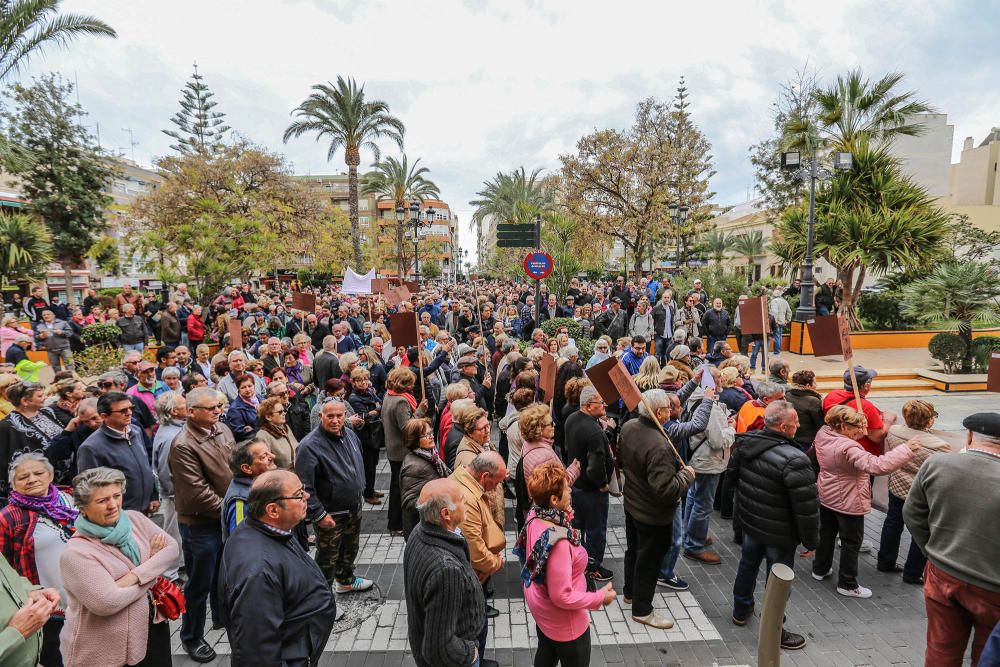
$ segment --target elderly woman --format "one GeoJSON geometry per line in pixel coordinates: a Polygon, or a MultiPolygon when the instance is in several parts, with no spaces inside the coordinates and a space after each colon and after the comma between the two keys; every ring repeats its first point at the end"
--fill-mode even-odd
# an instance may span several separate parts
{"type": "Polygon", "coordinates": [[[257,409],[255,403],[255,385],[253,375],[243,374],[234,379],[238,393],[236,399],[229,405],[226,415],[226,423],[232,432],[236,442],[252,439],[257,430],[257,409]]]}
{"type": "Polygon", "coordinates": [[[722,389],[719,399],[729,410],[738,413],[744,404],[748,401],[752,400],[752,396],[744,389],[744,380],[740,373],[739,369],[733,366],[730,366],[720,371],[720,382],[722,389]]]}
{"type": "MultiPolygon", "coordinates": [[[[534,404],[521,411],[518,422],[523,443],[520,464],[522,468],[522,483],[515,482],[516,492],[522,494],[522,498],[527,497],[526,481],[530,476],[535,467],[549,461],[554,461],[563,464],[553,448],[555,431],[555,427],[549,406],[542,404],[534,404]]],[[[579,460],[574,460],[567,469],[571,485],[578,479],[581,469],[579,460]]],[[[529,507],[519,502],[519,512],[521,521],[526,515],[529,507]]]]}
{"type": "Polygon", "coordinates": [[[361,425],[353,428],[362,444],[361,452],[365,473],[365,485],[363,496],[369,504],[380,505],[381,501],[374,488],[377,467],[382,439],[378,427],[381,421],[381,402],[372,385],[371,375],[368,370],[359,366],[352,371],[352,381],[354,390],[348,398],[349,404],[363,421],[361,425]]]}
{"type": "Polygon", "coordinates": [[[296,392],[298,396],[305,396],[312,392],[314,388],[313,383],[312,368],[301,361],[296,350],[291,350],[283,353],[283,369],[290,385],[296,392]]]}
{"type": "Polygon", "coordinates": [[[23,335],[33,336],[33,333],[30,327],[22,327],[18,325],[17,318],[13,315],[5,315],[2,320],[2,325],[0,325],[0,356],[4,356],[7,350],[14,342],[18,335],[23,335]]]}
{"type": "Polygon", "coordinates": [[[170,390],[183,394],[183,389],[181,381],[181,371],[176,367],[167,367],[162,371],[161,378],[163,382],[170,390]]]}
{"type": "Polygon", "coordinates": [[[387,393],[383,403],[381,415],[384,433],[386,451],[390,466],[390,489],[388,511],[388,531],[402,534],[403,522],[401,496],[399,477],[403,460],[407,454],[404,431],[406,426],[413,417],[425,417],[427,410],[427,400],[418,403],[412,393],[416,382],[416,375],[408,368],[396,368],[389,373],[387,379],[387,393]]]}
{"type": "Polygon", "coordinates": [[[304,333],[298,333],[292,338],[295,353],[297,354],[300,361],[303,365],[311,366],[315,357],[312,352],[312,346],[310,336],[304,333]]]}
{"type": "MultiPolygon", "coordinates": [[[[23,382],[9,387],[6,396],[15,409],[0,423],[0,470],[7,470],[12,460],[19,454],[31,451],[44,452],[64,431],[64,426],[43,410],[44,398],[42,387],[35,384],[23,382]]],[[[7,480],[0,478],[0,505],[5,503],[9,488],[7,480]]]]}
{"type": "Polygon", "coordinates": [[[274,463],[277,468],[289,470],[293,468],[295,450],[299,444],[287,423],[287,409],[284,402],[280,397],[272,396],[261,402],[257,408],[258,423],[260,428],[256,435],[256,439],[266,442],[274,456],[274,463]]]}
{"type": "Polygon", "coordinates": [[[831,408],[826,414],[824,426],[817,433],[814,444],[820,471],[817,482],[820,505],[820,539],[813,564],[813,577],[821,581],[833,573],[833,557],[836,539],[840,534],[841,548],[837,592],[847,597],[870,598],[873,592],[857,582],[858,556],[864,532],[864,516],[871,511],[871,490],[870,475],[883,475],[897,470],[912,459],[921,446],[915,437],[881,457],[877,457],[867,452],[857,441],[867,433],[867,424],[864,414],[839,404],[831,408]]]}
{"type": "Polygon", "coordinates": [[[400,487],[403,517],[403,534],[406,538],[420,520],[415,506],[424,485],[431,480],[448,477],[452,471],[438,456],[435,447],[432,422],[425,418],[410,419],[404,430],[405,445],[410,452],[404,457],[400,472],[400,487]]]}
{"type": "Polygon", "coordinates": [[[367,370],[370,376],[371,384],[372,388],[377,395],[381,399],[385,392],[385,385],[387,374],[387,370],[379,354],[370,346],[362,346],[357,352],[359,360],[358,366],[363,369],[367,370]]]}
{"type": "MultiPolygon", "coordinates": [[[[73,533],[73,523],[78,513],[72,506],[72,497],[53,485],[54,469],[40,452],[28,452],[20,455],[12,462],[9,475],[11,490],[8,505],[0,511],[0,551],[17,572],[36,585],[57,589],[65,606],[66,596],[59,569],[59,559],[73,533]]],[[[63,609],[57,609],[46,623],[43,632],[40,660],[45,667],[63,665],[58,642],[64,619],[63,609]]]]}
{"type": "Polygon", "coordinates": [[[76,532],[65,548],[59,562],[62,581],[68,596],[65,630],[62,640],[62,652],[68,666],[171,665],[170,627],[152,605],[148,593],[156,581],[178,558],[178,543],[140,512],[121,510],[126,477],[119,470],[100,467],[82,472],[74,480],[74,498],[80,513],[75,522],[76,532]]]}
{"type": "Polygon", "coordinates": [[[917,585],[924,583],[923,575],[927,559],[915,542],[911,542],[905,563],[901,571],[897,564],[900,538],[904,527],[902,509],[917,472],[928,458],[934,455],[952,453],[949,443],[930,432],[938,415],[932,403],[922,400],[911,400],[904,404],[902,411],[905,424],[895,424],[891,426],[885,440],[886,450],[890,451],[912,439],[920,445],[911,460],[888,476],[889,496],[888,509],[882,529],[876,569],[885,572],[902,572],[902,578],[905,583],[917,585]]]}
{"type": "Polygon", "coordinates": [[[603,336],[595,341],[594,349],[594,353],[588,361],[586,367],[588,369],[599,363],[603,362],[610,357],[610,347],[611,345],[608,338],[603,336]]]}
{"type": "Polygon", "coordinates": [[[558,462],[548,462],[535,468],[527,481],[527,489],[533,503],[524,528],[518,535],[515,550],[524,563],[522,574],[525,601],[535,622],[538,641],[534,662],[535,667],[585,666],[590,664],[591,645],[588,610],[596,610],[613,602],[616,597],[612,582],[597,591],[588,592],[586,573],[588,553],[581,543],[580,531],[572,527],[571,483],[565,470],[558,462]]]}

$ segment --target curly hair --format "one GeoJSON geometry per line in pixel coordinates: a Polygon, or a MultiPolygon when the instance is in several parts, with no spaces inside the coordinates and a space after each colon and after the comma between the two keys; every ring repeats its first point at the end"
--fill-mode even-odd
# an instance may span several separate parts
{"type": "Polygon", "coordinates": [[[568,483],[568,476],[562,465],[555,461],[549,461],[534,468],[526,483],[528,494],[534,503],[543,508],[552,508],[552,497],[561,498],[568,483]]]}
{"type": "Polygon", "coordinates": [[[867,419],[863,413],[843,405],[838,405],[831,408],[826,414],[824,419],[825,423],[833,429],[839,431],[845,426],[850,426],[863,427],[867,425],[867,419]]]}
{"type": "Polygon", "coordinates": [[[512,392],[510,402],[519,413],[522,410],[535,402],[535,389],[521,388],[512,392]]]}
{"type": "Polygon", "coordinates": [[[395,368],[389,372],[386,381],[386,389],[399,392],[408,392],[414,388],[416,381],[416,377],[413,371],[407,367],[395,368]]]}
{"type": "Polygon", "coordinates": [[[585,377],[575,377],[569,379],[565,385],[564,391],[567,404],[578,405],[580,401],[580,395],[584,387],[591,385],[590,380],[585,377]]]}
{"type": "Polygon", "coordinates": [[[261,401],[257,407],[257,413],[259,421],[262,425],[265,422],[267,417],[271,415],[276,407],[281,406],[283,407],[284,403],[282,399],[276,396],[272,396],[261,401]]]}
{"type": "Polygon", "coordinates": [[[542,404],[535,404],[526,408],[519,413],[518,421],[521,434],[524,442],[536,442],[542,438],[544,429],[552,424],[551,409],[548,405],[542,404]]]}

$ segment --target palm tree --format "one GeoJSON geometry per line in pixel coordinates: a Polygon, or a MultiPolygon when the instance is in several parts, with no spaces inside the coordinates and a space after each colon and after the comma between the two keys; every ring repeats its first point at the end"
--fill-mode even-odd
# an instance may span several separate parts
{"type": "Polygon", "coordinates": [[[974,352],[973,343],[973,327],[975,322],[994,321],[1000,316],[1000,278],[991,264],[968,260],[960,261],[955,260],[936,265],[927,276],[904,287],[902,293],[903,298],[902,311],[906,314],[927,322],[944,320],[947,326],[954,326],[967,345],[962,365],[963,372],[971,372],[974,352]]]}
{"type": "Polygon", "coordinates": [[[315,131],[317,141],[325,138],[329,141],[327,160],[332,160],[337,151],[343,148],[349,175],[349,212],[355,265],[361,268],[363,263],[358,218],[359,183],[357,170],[360,163],[361,148],[371,150],[377,163],[381,156],[376,140],[389,138],[402,149],[405,129],[402,121],[390,114],[388,104],[380,100],[365,100],[364,85],[358,87],[354,79],[338,76],[336,85],[329,83],[312,86],[313,93],[292,112],[295,119],[284,132],[283,141],[315,131]]]}
{"type": "Polygon", "coordinates": [[[48,264],[52,261],[51,237],[46,227],[36,218],[27,214],[19,213],[14,215],[0,215],[0,285],[34,279],[44,275],[48,264]]]}
{"type": "Polygon", "coordinates": [[[723,231],[716,229],[712,229],[701,238],[706,252],[717,264],[721,264],[727,252],[731,250],[733,246],[734,240],[733,236],[727,234],[723,231]]]}
{"type": "Polygon", "coordinates": [[[534,169],[529,176],[523,166],[510,173],[498,172],[494,178],[484,182],[483,189],[476,193],[477,199],[469,203],[476,208],[470,221],[477,233],[477,257],[482,263],[484,254],[482,226],[488,218],[500,223],[523,224],[533,223],[535,216],[548,210],[551,205],[550,195],[543,186],[540,177],[541,169],[534,169]]]}
{"type": "Polygon", "coordinates": [[[757,258],[764,255],[767,250],[767,244],[764,239],[763,231],[759,230],[751,230],[731,237],[731,248],[736,254],[745,258],[748,264],[747,268],[748,274],[748,285],[753,284],[753,267],[757,258]]]}
{"type": "MultiPolygon", "coordinates": [[[[435,183],[424,176],[430,171],[425,167],[418,167],[419,158],[410,166],[405,152],[400,160],[390,157],[373,165],[374,170],[364,176],[361,190],[364,194],[373,195],[380,200],[388,200],[394,202],[394,208],[406,208],[409,201],[416,199],[421,202],[428,198],[440,198],[439,189],[435,183]]],[[[401,278],[405,276],[403,240],[403,224],[396,224],[396,235],[397,275],[401,278]]]]}

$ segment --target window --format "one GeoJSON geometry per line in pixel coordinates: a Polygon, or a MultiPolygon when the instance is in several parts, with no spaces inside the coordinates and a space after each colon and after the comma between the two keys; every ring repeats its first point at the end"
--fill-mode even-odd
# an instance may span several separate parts
{"type": "Polygon", "coordinates": [[[367,211],[370,210],[369,205],[369,200],[365,199],[360,199],[359,202],[359,210],[363,211],[367,211]]]}

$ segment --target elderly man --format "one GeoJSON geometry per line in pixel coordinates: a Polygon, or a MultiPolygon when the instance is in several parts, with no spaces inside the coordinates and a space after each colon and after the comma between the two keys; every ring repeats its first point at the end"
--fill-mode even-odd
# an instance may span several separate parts
{"type": "MultiPolygon", "coordinates": [[[[174,499],[175,493],[169,463],[169,453],[173,440],[183,427],[187,416],[186,404],[183,396],[178,392],[170,391],[159,396],[155,403],[155,416],[159,427],[153,440],[153,470],[157,477],[161,498],[161,506],[164,516],[163,528],[181,545],[182,541],[178,525],[174,499]]],[[[177,578],[178,570],[183,564],[183,554],[179,553],[177,564],[163,575],[172,580],[177,578]]]]}
{"type": "Polygon", "coordinates": [[[766,406],[772,402],[784,399],[785,390],[783,386],[770,381],[765,381],[757,384],[756,390],[758,398],[744,403],[737,414],[736,431],[740,433],[762,429],[764,424],[763,419],[766,406]]]}
{"type": "Polygon", "coordinates": [[[715,342],[706,358],[706,361],[716,367],[719,367],[723,361],[733,356],[734,352],[730,345],[724,340],[720,340],[715,342]]]}
{"type": "Polygon", "coordinates": [[[772,298],[769,305],[769,315],[774,318],[775,327],[772,333],[773,339],[773,350],[776,355],[781,353],[782,339],[783,328],[792,322],[793,314],[792,309],[784,297],[782,289],[775,289],[772,294],[772,298]]]}
{"type": "Polygon", "coordinates": [[[157,366],[151,362],[143,360],[136,365],[138,381],[136,385],[129,387],[126,393],[144,404],[150,414],[154,411],[156,398],[170,389],[156,377],[157,366]]]}
{"type": "Polygon", "coordinates": [[[12,365],[17,376],[22,380],[32,382],[38,382],[40,370],[47,365],[43,362],[30,360],[27,355],[27,350],[31,347],[32,339],[28,334],[16,334],[13,343],[6,351],[4,355],[4,362],[12,365]]]}
{"type": "Polygon", "coordinates": [[[437,479],[426,483],[422,488],[417,504],[420,522],[407,539],[404,554],[403,570],[409,641],[417,667],[463,667],[476,664],[488,664],[478,652],[478,637],[485,623],[483,590],[470,561],[469,546],[463,536],[455,532],[461,525],[466,514],[465,499],[459,486],[451,479],[437,479]]]}
{"type": "Polygon", "coordinates": [[[332,334],[324,338],[322,342],[322,348],[320,352],[316,354],[313,363],[313,377],[315,385],[320,388],[324,387],[327,379],[336,378],[340,378],[342,374],[337,355],[337,339],[332,334]]]}
{"type": "Polygon", "coordinates": [[[673,301],[673,291],[667,288],[663,293],[661,299],[652,310],[654,322],[654,352],[661,365],[665,365],[669,344],[672,338],[673,326],[676,316],[676,306],[673,301]]]}
{"type": "Polygon", "coordinates": [[[271,371],[275,368],[279,368],[284,365],[280,338],[272,336],[267,339],[266,348],[262,353],[260,358],[263,363],[263,370],[265,375],[270,376],[271,371]]]}
{"type": "MultiPolygon", "coordinates": [[[[502,526],[497,523],[487,495],[503,482],[507,474],[505,463],[497,452],[487,451],[476,456],[469,465],[457,467],[450,478],[459,485],[465,504],[465,514],[459,526],[468,544],[472,567],[484,589],[484,601],[486,584],[490,577],[503,569],[506,541],[502,526]]],[[[488,620],[484,619],[478,638],[478,649],[481,665],[486,663],[482,660],[488,631],[488,620]]],[[[484,602],[484,612],[488,610],[484,602]]]]}
{"type": "Polygon", "coordinates": [[[166,305],[165,309],[161,311],[161,318],[159,323],[160,329],[161,339],[164,345],[172,349],[179,345],[181,340],[182,329],[180,320],[177,315],[178,304],[171,301],[166,305]]]}
{"type": "Polygon", "coordinates": [[[73,332],[69,324],[65,321],[57,318],[51,309],[44,309],[42,313],[42,321],[37,325],[36,332],[37,341],[40,347],[46,350],[49,363],[55,371],[59,371],[61,366],[70,371],[74,369],[72,353],[70,345],[70,338],[73,332]]]}
{"type": "Polygon", "coordinates": [[[129,303],[120,308],[121,315],[115,323],[121,330],[121,343],[126,352],[133,351],[137,352],[141,355],[148,338],[145,323],[142,317],[136,314],[136,307],[129,303]]]}
{"type": "Polygon", "coordinates": [[[883,452],[883,445],[890,428],[897,421],[897,416],[894,412],[880,410],[877,406],[866,398],[871,391],[872,381],[879,374],[873,369],[867,369],[861,365],[856,365],[853,370],[861,399],[861,406],[857,405],[850,376],[851,370],[845,371],[843,377],[843,389],[831,391],[823,398],[823,410],[825,414],[834,405],[843,405],[863,412],[867,421],[867,432],[858,441],[867,452],[879,457],[883,452]]]}
{"type": "Polygon", "coordinates": [[[344,354],[350,352],[356,352],[358,348],[357,342],[351,332],[350,326],[343,322],[332,325],[332,334],[335,338],[337,342],[336,350],[338,354],[344,354]]]}
{"type": "Polygon", "coordinates": [[[230,372],[218,381],[218,390],[222,392],[231,403],[238,398],[238,389],[234,379],[244,374],[250,375],[254,380],[254,389],[257,400],[262,400],[266,397],[267,386],[263,379],[253,373],[246,371],[247,357],[241,350],[234,350],[227,356],[230,372]]]}
{"type": "Polygon", "coordinates": [[[769,375],[768,380],[776,384],[784,386],[788,385],[791,371],[790,363],[780,358],[773,358],[768,365],[769,375]]]}
{"type": "Polygon", "coordinates": [[[681,462],[671,449],[658,426],[671,421],[679,407],[671,400],[676,400],[661,389],[644,391],[644,402],[639,404],[639,418],[628,421],[622,428],[618,449],[618,459],[627,482],[624,491],[624,505],[627,546],[624,564],[624,593],[627,603],[632,603],[632,620],[661,630],[673,627],[673,621],[653,610],[653,598],[657,581],[657,572],[671,544],[672,528],[678,504],[695,478],[694,470],[681,462]]]}
{"type": "MultiPolygon", "coordinates": [[[[783,400],[775,400],[767,406],[764,416],[764,429],[737,435],[733,456],[728,465],[726,482],[736,495],[736,519],[742,526],[742,552],[733,589],[734,600],[733,623],[741,627],[746,624],[754,610],[754,591],[761,561],[765,560],[768,573],[775,562],[794,567],[796,546],[800,543],[807,549],[816,549],[819,537],[819,500],[811,462],[797,446],[793,438],[799,425],[797,413],[793,405],[783,400]]],[[[807,640],[802,636],[782,629],[780,644],[782,648],[792,650],[804,647],[807,640]]]]}
{"type": "Polygon", "coordinates": [[[358,436],[350,429],[345,427],[345,403],[335,400],[323,403],[320,414],[320,425],[303,439],[296,450],[294,467],[310,497],[308,515],[315,527],[317,551],[315,558],[327,581],[339,595],[371,589],[374,581],[355,575],[354,569],[359,547],[364,469],[358,436]]]}
{"type": "Polygon", "coordinates": [[[706,349],[713,352],[717,342],[726,340],[731,326],[731,318],[729,312],[725,309],[721,298],[715,298],[712,303],[712,307],[703,314],[701,318],[701,332],[707,336],[706,349]]]}
{"type": "Polygon", "coordinates": [[[168,460],[175,491],[175,503],[188,579],[184,590],[187,608],[182,620],[180,635],[183,648],[196,662],[209,662],[216,657],[215,651],[204,641],[205,603],[210,600],[213,613],[213,627],[222,627],[216,618],[219,611],[215,581],[222,549],[221,518],[222,500],[232,479],[228,462],[235,445],[231,430],[218,422],[225,402],[219,392],[208,388],[196,388],[186,396],[187,419],[184,426],[175,437],[169,451],[168,460]]]}
{"type": "Polygon", "coordinates": [[[262,440],[252,439],[241,443],[238,443],[230,459],[230,469],[233,475],[233,479],[224,497],[221,511],[222,521],[221,526],[224,543],[239,525],[243,523],[248,515],[246,506],[251,487],[256,478],[268,471],[276,469],[275,458],[268,445],[262,440]]]}
{"type": "Polygon", "coordinates": [[[1000,620],[1000,534],[997,524],[1000,507],[1000,414],[989,412],[970,415],[962,423],[968,431],[967,453],[950,456],[932,456],[922,465],[914,480],[903,509],[904,520],[912,538],[928,558],[924,588],[927,616],[926,665],[960,665],[966,650],[970,633],[974,630],[970,664],[987,664],[979,658],[988,637],[1000,620]]]}
{"type": "Polygon", "coordinates": [[[247,497],[248,518],[226,542],[220,566],[220,600],[234,665],[318,665],[332,630],[336,614],[335,599],[325,581],[321,571],[295,537],[295,528],[306,518],[309,495],[293,472],[276,470],[261,474],[254,482],[247,497]]]}

